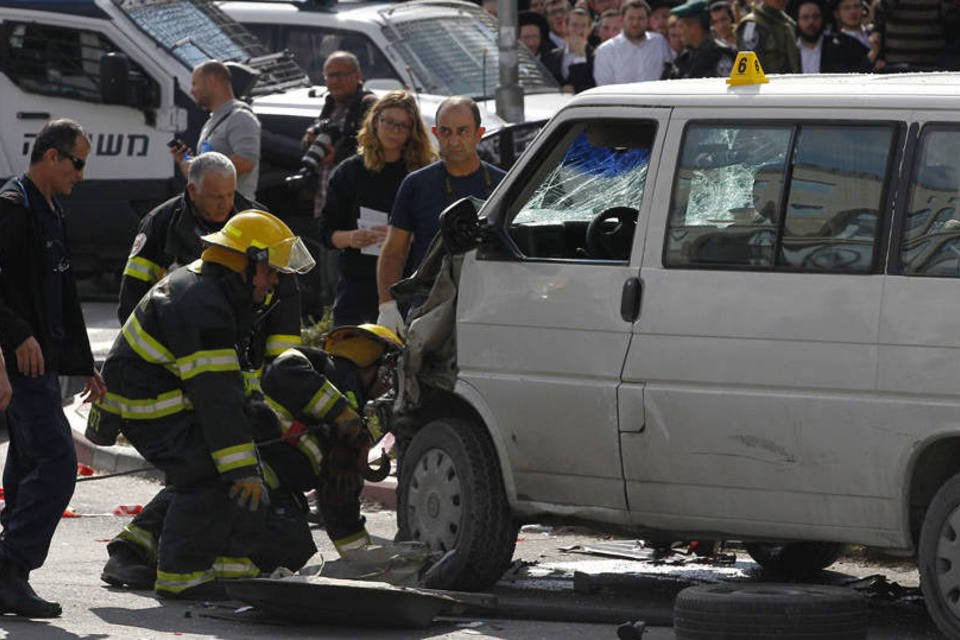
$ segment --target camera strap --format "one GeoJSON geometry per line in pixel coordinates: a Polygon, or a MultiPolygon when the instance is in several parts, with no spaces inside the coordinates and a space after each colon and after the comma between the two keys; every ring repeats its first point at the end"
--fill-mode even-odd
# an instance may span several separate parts
{"type": "Polygon", "coordinates": [[[234,107],[214,123],[206,133],[204,140],[209,140],[212,136],[215,130],[235,113],[240,110],[245,110],[253,113],[249,105],[243,103],[239,104],[234,104],[234,107]]]}

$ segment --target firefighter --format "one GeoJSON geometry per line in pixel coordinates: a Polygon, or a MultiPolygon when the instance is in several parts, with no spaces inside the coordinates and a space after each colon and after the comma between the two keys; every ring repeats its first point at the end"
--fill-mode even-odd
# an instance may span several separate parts
{"type": "Polygon", "coordinates": [[[278,471],[282,485],[302,490],[317,488],[318,505],[325,522],[328,535],[341,555],[350,560],[350,553],[368,546],[371,541],[360,512],[360,496],[365,474],[373,480],[366,466],[368,449],[383,436],[383,426],[375,416],[365,420],[360,417],[369,401],[384,397],[396,388],[395,367],[403,343],[393,331],[381,325],[364,324],[335,328],[325,336],[322,349],[303,347],[292,348],[282,354],[266,369],[262,387],[267,402],[279,419],[279,431],[285,439],[264,453],[278,471]],[[322,426],[334,423],[341,425],[332,438],[322,426]]]}
{"type": "MultiPolygon", "coordinates": [[[[220,231],[204,236],[201,259],[164,277],[137,306],[112,347],[104,366],[104,377],[112,381],[111,394],[91,408],[87,430],[88,437],[101,444],[111,444],[120,430],[147,460],[166,474],[166,503],[157,555],[156,591],[162,596],[203,597],[216,578],[256,576],[261,570],[248,552],[251,540],[264,532],[268,496],[245,408],[245,388],[242,362],[248,358],[249,336],[255,334],[258,313],[278,283],[278,273],[306,273],[314,264],[302,242],[281,220],[263,211],[249,210],[234,215],[220,231]]],[[[141,542],[147,549],[158,543],[149,531],[137,530],[146,536],[141,542]]]]}

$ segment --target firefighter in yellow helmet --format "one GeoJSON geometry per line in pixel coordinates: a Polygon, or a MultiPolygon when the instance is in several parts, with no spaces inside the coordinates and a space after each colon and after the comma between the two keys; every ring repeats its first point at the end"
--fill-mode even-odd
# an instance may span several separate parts
{"type": "MultiPolygon", "coordinates": [[[[132,522],[119,537],[129,545],[111,545],[110,555],[136,553],[147,566],[156,558],[156,590],[160,595],[176,597],[209,597],[215,579],[253,576],[273,568],[250,552],[249,540],[261,534],[268,514],[266,481],[254,444],[250,420],[245,412],[245,391],[239,346],[252,332],[258,309],[271,295],[281,273],[306,273],[314,264],[302,242],[279,218],[261,211],[247,210],[234,215],[219,232],[202,237],[205,247],[200,259],[167,275],[148,292],[125,323],[106,360],[103,371],[111,392],[91,409],[87,429],[88,437],[99,444],[112,444],[120,431],[147,460],[166,474],[165,513],[161,511],[162,532],[132,522]]],[[[148,505],[147,514],[158,510],[148,505]]]]}
{"type": "Polygon", "coordinates": [[[379,324],[337,327],[326,335],[321,348],[297,347],[280,354],[265,371],[262,384],[266,400],[278,418],[282,442],[272,445],[266,455],[278,470],[282,484],[302,490],[317,488],[318,503],[328,535],[342,556],[350,560],[350,552],[364,548],[371,542],[360,513],[360,495],[364,479],[384,479],[366,465],[368,450],[383,435],[385,415],[371,415],[369,402],[386,397],[396,389],[396,364],[404,344],[394,332],[379,324]]]}

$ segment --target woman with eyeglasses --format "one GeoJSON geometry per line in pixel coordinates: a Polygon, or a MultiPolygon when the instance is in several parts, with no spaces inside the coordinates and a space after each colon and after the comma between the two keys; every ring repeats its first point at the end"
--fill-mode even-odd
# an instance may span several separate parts
{"type": "Polygon", "coordinates": [[[400,185],[406,175],[435,161],[438,157],[424,125],[414,96],[406,91],[391,91],[378,100],[367,113],[358,135],[358,154],[341,163],[330,177],[326,202],[319,221],[321,238],[328,247],[339,249],[340,274],[333,311],[334,326],[375,323],[378,315],[378,298],[376,280],[376,265],[380,245],[386,236],[387,218],[400,185]]]}

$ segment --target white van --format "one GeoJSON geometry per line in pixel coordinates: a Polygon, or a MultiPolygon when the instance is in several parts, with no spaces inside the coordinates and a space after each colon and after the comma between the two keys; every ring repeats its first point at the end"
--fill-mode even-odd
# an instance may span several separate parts
{"type": "Polygon", "coordinates": [[[456,552],[436,581],[443,586],[477,588],[494,582],[510,561],[519,521],[580,522],[669,539],[739,539],[761,564],[791,573],[828,567],[846,542],[918,555],[924,593],[932,617],[949,638],[960,638],[960,264],[960,74],[884,76],[771,76],[768,83],[730,86],[722,79],[671,81],[604,87],[581,94],[556,115],[480,210],[480,228],[472,205],[465,200],[443,214],[442,243],[464,254],[422,267],[437,276],[428,302],[413,313],[397,430],[405,451],[399,486],[401,533],[456,552]]]}

